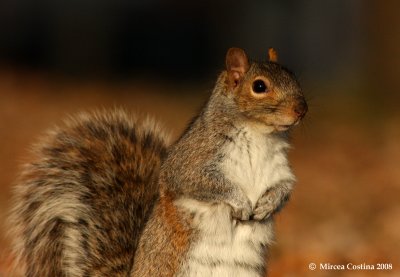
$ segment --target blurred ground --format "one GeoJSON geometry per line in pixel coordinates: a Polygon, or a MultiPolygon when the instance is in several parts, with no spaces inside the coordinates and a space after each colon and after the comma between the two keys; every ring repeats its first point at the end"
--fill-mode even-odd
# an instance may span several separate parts
{"type": "MultiPolygon", "coordinates": [[[[294,146],[291,152],[291,160],[298,182],[290,203],[277,218],[277,243],[272,249],[269,272],[271,277],[290,276],[400,276],[400,201],[400,172],[398,168],[400,161],[400,113],[391,110],[377,117],[370,105],[359,103],[357,93],[350,97],[327,94],[320,96],[315,92],[310,102],[310,112],[305,121],[293,134],[294,146]],[[337,264],[362,264],[391,263],[394,269],[387,271],[333,271],[309,270],[307,265],[311,262],[337,264]]],[[[0,223],[4,222],[6,212],[10,204],[11,185],[18,173],[18,166],[29,157],[29,146],[48,128],[58,123],[68,114],[95,108],[119,106],[152,114],[161,119],[169,129],[174,130],[174,136],[179,134],[207,97],[208,93],[195,88],[164,85],[153,80],[138,82],[72,82],[56,79],[49,75],[10,69],[0,70],[0,223]]],[[[7,276],[5,272],[8,262],[6,251],[8,240],[4,237],[5,227],[0,226],[0,276],[7,276]]],[[[313,91],[325,88],[316,86],[313,91]]]]}

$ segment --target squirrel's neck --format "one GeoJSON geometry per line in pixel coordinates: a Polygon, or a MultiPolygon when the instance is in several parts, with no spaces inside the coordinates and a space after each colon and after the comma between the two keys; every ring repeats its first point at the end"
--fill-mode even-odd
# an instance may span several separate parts
{"type": "Polygon", "coordinates": [[[210,97],[206,105],[203,110],[199,116],[199,120],[200,120],[210,128],[215,124],[220,131],[221,125],[225,126],[229,126],[233,125],[235,126],[244,120],[239,110],[235,101],[227,92],[227,87],[225,82],[226,76],[226,72],[221,73],[210,97]]]}

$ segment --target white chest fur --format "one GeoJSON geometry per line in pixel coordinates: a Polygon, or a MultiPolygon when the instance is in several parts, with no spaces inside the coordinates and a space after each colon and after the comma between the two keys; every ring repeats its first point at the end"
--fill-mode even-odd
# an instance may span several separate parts
{"type": "Polygon", "coordinates": [[[285,140],[277,135],[271,134],[265,134],[255,129],[247,127],[241,129],[233,136],[233,140],[228,144],[224,150],[225,154],[225,158],[221,165],[221,169],[226,177],[233,183],[241,187],[254,206],[258,200],[266,190],[278,184],[280,180],[295,180],[294,176],[291,171],[286,154],[286,150],[289,146],[285,140]]]}
{"type": "MultiPolygon", "coordinates": [[[[266,246],[273,241],[273,221],[269,220],[261,222],[255,221],[238,222],[231,219],[231,208],[225,204],[214,205],[190,199],[179,199],[176,204],[194,214],[193,226],[198,232],[198,239],[192,246],[188,254],[187,260],[177,276],[225,276],[229,277],[240,276],[264,276],[266,246]]],[[[241,187],[254,206],[258,200],[267,189],[279,184],[279,180],[295,180],[287,161],[285,149],[289,146],[283,139],[275,136],[269,136],[248,128],[244,128],[232,135],[232,139],[223,150],[224,158],[221,164],[221,169],[225,176],[234,184],[241,187]]]]}

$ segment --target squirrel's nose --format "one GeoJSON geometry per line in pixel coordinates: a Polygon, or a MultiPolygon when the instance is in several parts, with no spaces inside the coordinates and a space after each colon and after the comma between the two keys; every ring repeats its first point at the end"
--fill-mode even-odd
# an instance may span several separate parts
{"type": "Polygon", "coordinates": [[[307,112],[308,111],[308,107],[306,102],[304,98],[302,97],[297,99],[297,103],[295,104],[294,111],[296,115],[300,118],[303,118],[307,112]]]}

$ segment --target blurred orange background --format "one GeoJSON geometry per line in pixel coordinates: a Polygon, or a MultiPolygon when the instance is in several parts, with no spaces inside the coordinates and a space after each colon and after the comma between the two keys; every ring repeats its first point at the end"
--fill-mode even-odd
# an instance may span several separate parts
{"type": "Polygon", "coordinates": [[[232,46],[243,47],[251,58],[258,60],[266,59],[267,49],[272,46],[278,50],[281,62],[298,75],[309,102],[309,112],[302,126],[297,127],[293,134],[293,147],[290,157],[298,181],[290,203],[276,218],[276,241],[269,259],[269,276],[400,276],[400,83],[398,79],[400,75],[400,2],[394,1],[256,1],[243,5],[226,1],[213,2],[157,1],[83,1],[63,3],[50,1],[5,0],[0,5],[0,275],[5,277],[9,259],[6,250],[9,244],[4,223],[11,200],[11,188],[21,164],[29,160],[29,147],[49,128],[60,122],[68,115],[84,110],[120,106],[130,110],[153,115],[164,123],[176,138],[207,98],[219,71],[223,69],[225,51],[232,46]],[[318,265],[325,264],[392,264],[393,270],[356,271],[344,270],[321,270],[318,265]],[[318,264],[315,271],[308,269],[311,262],[318,264]]]}

